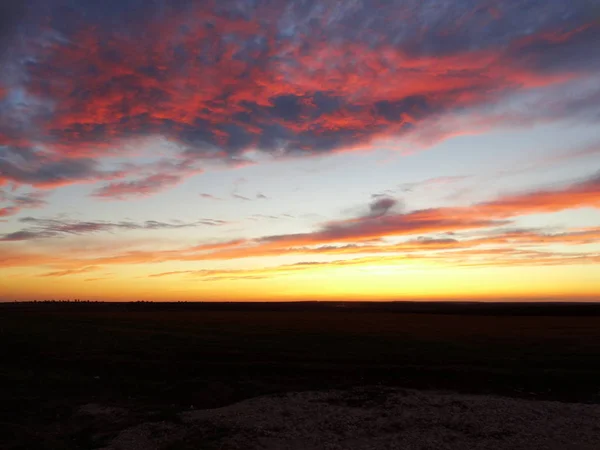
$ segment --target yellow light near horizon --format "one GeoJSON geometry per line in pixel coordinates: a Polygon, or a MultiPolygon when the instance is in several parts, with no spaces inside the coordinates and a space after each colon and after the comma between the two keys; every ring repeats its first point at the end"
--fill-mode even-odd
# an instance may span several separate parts
{"type": "Polygon", "coordinates": [[[366,266],[317,266],[303,271],[279,274],[265,271],[266,278],[208,281],[180,275],[152,278],[138,276],[142,269],[120,271],[118,275],[92,281],[84,281],[95,276],[89,274],[64,277],[42,277],[23,271],[19,276],[6,277],[0,285],[0,296],[3,300],[20,299],[85,299],[115,301],[142,300],[171,301],[266,300],[373,300],[432,299],[522,299],[551,297],[568,299],[593,298],[600,300],[600,265],[518,267],[460,267],[385,265],[372,265],[366,266]]]}

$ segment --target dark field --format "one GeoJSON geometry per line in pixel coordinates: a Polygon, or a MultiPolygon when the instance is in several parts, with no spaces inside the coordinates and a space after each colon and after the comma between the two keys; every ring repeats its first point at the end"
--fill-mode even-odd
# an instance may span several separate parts
{"type": "Polygon", "coordinates": [[[122,428],[145,420],[178,420],[176,414],[189,408],[210,408],[269,393],[369,385],[389,385],[423,389],[437,389],[600,404],[600,307],[596,305],[508,305],[426,304],[305,304],[258,305],[38,304],[0,305],[1,377],[0,449],[83,449],[100,447],[122,428]],[[91,403],[126,408],[134,413],[117,425],[78,415],[80,406],[91,403]]]}

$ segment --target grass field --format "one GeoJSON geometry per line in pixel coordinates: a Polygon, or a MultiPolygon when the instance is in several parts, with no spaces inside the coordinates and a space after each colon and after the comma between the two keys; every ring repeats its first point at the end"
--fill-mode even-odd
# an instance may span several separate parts
{"type": "Polygon", "coordinates": [[[600,317],[597,306],[563,311],[505,309],[485,310],[462,307],[417,311],[409,308],[343,307],[326,306],[217,307],[58,305],[3,306],[0,311],[1,377],[0,449],[63,449],[92,448],[119,430],[78,417],[76,411],[82,405],[92,403],[125,407],[137,413],[131,420],[176,418],[175,414],[185,409],[217,407],[266,393],[379,384],[424,389],[445,389],[470,393],[489,393],[519,397],[600,403],[600,317]]]}

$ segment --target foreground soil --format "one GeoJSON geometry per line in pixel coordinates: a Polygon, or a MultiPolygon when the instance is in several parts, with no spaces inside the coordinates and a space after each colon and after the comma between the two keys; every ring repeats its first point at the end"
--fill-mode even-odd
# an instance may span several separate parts
{"type": "MultiPolygon", "coordinates": [[[[483,420],[491,427],[514,426],[509,432],[486,438],[492,447],[517,448],[515,442],[548,442],[547,448],[585,448],[594,431],[584,423],[557,423],[565,418],[578,416],[551,408],[536,419],[534,406],[521,409],[522,401],[553,402],[568,409],[570,404],[600,405],[600,305],[358,304],[60,304],[0,305],[0,450],[86,450],[118,445],[125,432],[153,422],[150,449],[165,436],[165,449],[194,448],[248,448],[271,445],[276,448],[367,448],[374,442],[394,447],[394,439],[409,439],[432,448],[487,448],[451,443],[468,432],[478,434],[481,427],[467,418],[483,420]],[[305,423],[301,416],[288,418],[270,403],[266,403],[265,425],[282,416],[281,430],[264,427],[271,435],[263,436],[258,426],[216,421],[217,408],[235,412],[249,402],[278,402],[286,392],[352,392],[359,386],[380,386],[373,395],[362,395],[346,404],[316,399],[303,409],[307,421],[320,416],[319,423],[335,431],[319,431],[315,442],[308,421],[304,432],[290,426],[305,423]],[[431,392],[447,391],[484,398],[512,398],[514,403],[497,403],[480,411],[469,405],[464,427],[442,424],[433,406],[414,417],[398,411],[413,411],[401,400],[387,399],[387,388],[431,392]],[[183,411],[206,410],[212,419],[190,419],[183,411]],[[360,401],[373,405],[369,421],[356,407],[364,408],[360,401]],[[409,420],[412,433],[393,431],[393,427],[409,420]],[[579,447],[551,446],[555,442],[583,442],[579,447]],[[348,437],[344,422],[336,422],[338,413],[356,433],[348,437]],[[426,440],[438,435],[450,440],[432,444],[426,440]],[[318,446],[321,438],[330,444],[318,446]],[[395,412],[385,415],[386,406],[395,412]]],[[[304,402],[302,393],[287,402],[304,402]]],[[[239,415],[255,417],[247,411],[239,415]]],[[[463,417],[451,411],[450,417],[463,417]]]]}
{"type": "MultiPolygon", "coordinates": [[[[178,414],[178,420],[146,423],[123,430],[104,450],[240,449],[291,450],[332,449],[374,450],[385,449],[512,449],[598,450],[600,443],[600,405],[594,405],[513,399],[503,397],[466,395],[377,387],[366,387],[347,390],[305,392],[255,398],[217,409],[192,410],[178,414]]],[[[124,411],[88,405],[81,410],[83,414],[112,417],[117,420],[124,411]]]]}

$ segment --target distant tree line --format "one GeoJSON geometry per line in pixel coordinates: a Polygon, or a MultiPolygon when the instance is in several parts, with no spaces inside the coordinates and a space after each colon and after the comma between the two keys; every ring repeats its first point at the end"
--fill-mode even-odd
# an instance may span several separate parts
{"type": "MultiPolygon", "coordinates": [[[[44,304],[49,303],[53,304],[58,303],[126,303],[145,304],[149,304],[160,303],[162,302],[157,302],[145,300],[132,301],[122,302],[108,302],[101,300],[95,300],[73,299],[62,299],[58,300],[52,299],[48,299],[44,300],[14,300],[13,303],[42,303],[44,304]]],[[[187,301],[172,301],[171,303],[190,303],[187,301]]]]}
{"type": "Polygon", "coordinates": [[[57,300],[53,299],[49,299],[47,300],[17,300],[13,302],[18,303],[103,303],[102,301],[94,300],[71,299],[63,299],[57,300]]]}

